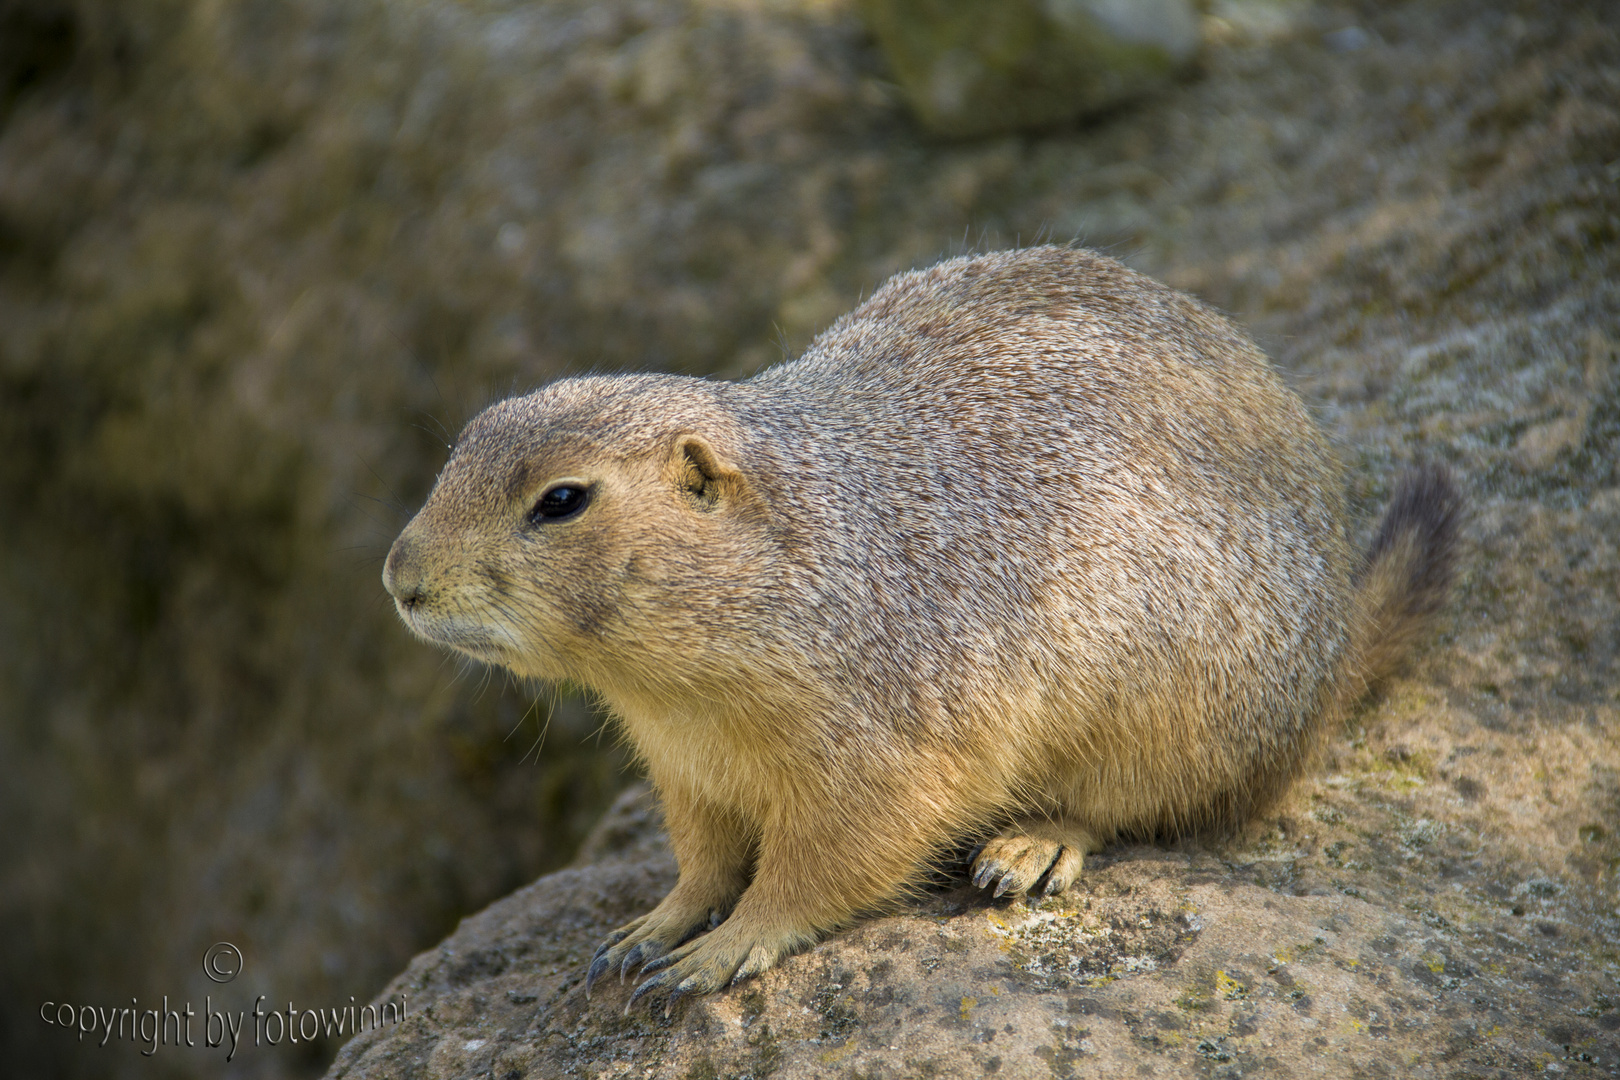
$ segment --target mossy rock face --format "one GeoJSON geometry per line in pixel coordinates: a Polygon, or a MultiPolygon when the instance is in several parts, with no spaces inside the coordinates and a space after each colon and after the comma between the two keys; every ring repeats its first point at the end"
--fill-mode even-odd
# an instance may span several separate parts
{"type": "Polygon", "coordinates": [[[1166,82],[1196,52],[1199,36],[1198,17],[1186,0],[1145,0],[1139,3],[1095,0],[863,0],[862,13],[886,55],[907,100],[918,118],[933,131],[952,137],[969,137],[1051,125],[1116,105],[1166,82]]]}

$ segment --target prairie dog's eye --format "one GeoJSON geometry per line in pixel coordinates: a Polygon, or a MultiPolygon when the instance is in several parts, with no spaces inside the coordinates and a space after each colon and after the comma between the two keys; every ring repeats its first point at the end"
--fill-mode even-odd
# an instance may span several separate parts
{"type": "Polygon", "coordinates": [[[581,482],[565,481],[552,486],[544,492],[529,513],[529,521],[534,524],[552,523],[571,518],[583,510],[590,500],[590,489],[581,482]]]}

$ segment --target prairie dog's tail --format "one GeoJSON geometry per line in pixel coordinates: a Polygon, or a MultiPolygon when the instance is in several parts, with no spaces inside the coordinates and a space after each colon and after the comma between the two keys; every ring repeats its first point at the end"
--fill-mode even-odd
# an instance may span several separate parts
{"type": "Polygon", "coordinates": [[[1464,500],[1448,468],[1440,465],[1425,465],[1403,474],[1367,553],[1365,565],[1355,579],[1361,616],[1353,656],[1359,678],[1347,679],[1345,707],[1395,671],[1447,599],[1454,575],[1455,553],[1464,500]]]}

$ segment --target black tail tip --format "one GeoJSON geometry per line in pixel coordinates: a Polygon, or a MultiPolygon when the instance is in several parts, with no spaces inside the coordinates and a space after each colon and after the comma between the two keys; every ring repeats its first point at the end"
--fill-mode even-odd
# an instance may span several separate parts
{"type": "Polygon", "coordinates": [[[1465,501],[1454,475],[1446,465],[1423,464],[1410,469],[1400,477],[1388,508],[1368,551],[1368,566],[1375,564],[1384,553],[1403,540],[1414,543],[1419,556],[1412,570],[1411,590],[1414,597],[1430,598],[1431,603],[1438,604],[1450,588],[1465,501]]]}

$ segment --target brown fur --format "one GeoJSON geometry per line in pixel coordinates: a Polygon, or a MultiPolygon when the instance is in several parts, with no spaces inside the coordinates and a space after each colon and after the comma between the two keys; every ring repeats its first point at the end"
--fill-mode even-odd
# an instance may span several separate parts
{"type": "Polygon", "coordinates": [[[1246,335],[1196,302],[1089,251],[1041,248],[954,260],[895,278],[793,360],[739,384],[650,375],[570,379],[492,407],[469,424],[426,505],[393,546],[384,576],[405,620],[422,636],[531,677],[574,680],[595,690],[619,719],[661,796],[682,876],[663,904],[609,938],[589,972],[667,969],[637,991],[703,992],[755,971],[900,894],[938,852],[966,838],[987,839],[975,879],[1000,891],[1067,887],[1087,854],[1116,837],[1237,823],[1288,783],[1325,724],[1390,668],[1445,597],[1459,496],[1443,470],[1423,470],[1401,487],[1364,567],[1346,543],[1341,468],[1305,409],[1246,335]],[[590,505],[568,521],[531,521],[537,498],[563,478],[590,489],[590,505]]]}

